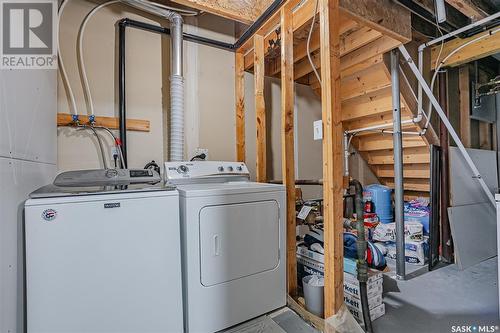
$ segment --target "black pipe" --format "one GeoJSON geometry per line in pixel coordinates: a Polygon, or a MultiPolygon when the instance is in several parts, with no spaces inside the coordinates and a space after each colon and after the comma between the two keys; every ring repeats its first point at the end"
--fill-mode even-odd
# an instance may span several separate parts
{"type": "MultiPolygon", "coordinates": [[[[127,168],[127,151],[126,128],[126,99],[125,95],[126,91],[125,82],[125,33],[126,27],[130,27],[150,32],[162,34],[170,35],[170,29],[126,18],[118,20],[119,40],[119,76],[118,80],[119,90],[119,129],[122,146],[123,157],[125,168],[127,168]]],[[[243,34],[234,44],[224,42],[204,37],[186,33],[182,33],[185,40],[210,46],[229,51],[234,52],[238,49],[261,27],[263,23],[277,11],[285,1],[283,0],[275,0],[264,12],[243,34]]]]}
{"type": "Polygon", "coordinates": [[[125,82],[125,25],[119,23],[118,27],[119,33],[119,57],[118,68],[119,72],[118,76],[119,94],[119,136],[120,136],[123,159],[124,168],[127,168],[128,165],[127,160],[127,140],[126,136],[127,132],[126,127],[126,104],[125,93],[126,89],[125,82]]]}
{"type": "MultiPolygon", "coordinates": [[[[134,20],[127,18],[125,18],[118,21],[118,24],[126,27],[130,27],[150,32],[168,35],[170,35],[170,29],[159,26],[146,23],[134,20]]],[[[189,41],[211,46],[230,51],[234,52],[234,44],[219,41],[201,36],[191,34],[187,33],[183,33],[183,39],[189,41]]]]}
{"type": "MultiPolygon", "coordinates": [[[[448,209],[450,201],[449,188],[450,181],[449,168],[449,133],[442,120],[440,122],[440,130],[439,135],[441,151],[441,159],[440,164],[441,168],[440,189],[440,209],[441,231],[441,244],[442,256],[445,261],[449,263],[454,262],[453,255],[453,242],[450,225],[448,214],[448,209]]],[[[447,77],[447,72],[439,73],[439,91],[439,103],[441,106],[447,118],[449,116],[447,86],[448,88],[447,77]]]]}
{"type": "MultiPolygon", "coordinates": [[[[244,43],[248,41],[257,30],[280,8],[285,1],[283,0],[275,0],[255,21],[252,25],[248,27],[239,39],[233,44],[212,39],[201,36],[185,33],[183,33],[183,38],[186,40],[223,49],[234,52],[241,47],[244,43]]],[[[124,25],[140,29],[147,31],[170,35],[170,29],[157,26],[125,18],[119,21],[119,23],[124,25]]]]}
{"type": "Polygon", "coordinates": [[[365,330],[368,333],[372,333],[373,331],[369,308],[367,292],[368,268],[365,258],[367,246],[367,242],[365,238],[364,219],[363,189],[361,183],[357,180],[351,178],[349,185],[355,187],[355,208],[357,219],[356,230],[357,228],[357,252],[358,256],[357,265],[357,278],[359,282],[363,318],[364,322],[365,330]]]}
{"type": "Polygon", "coordinates": [[[269,18],[278,10],[285,1],[283,0],[275,0],[256,20],[250,27],[246,29],[242,35],[233,45],[234,50],[239,49],[262,25],[269,18]]]}

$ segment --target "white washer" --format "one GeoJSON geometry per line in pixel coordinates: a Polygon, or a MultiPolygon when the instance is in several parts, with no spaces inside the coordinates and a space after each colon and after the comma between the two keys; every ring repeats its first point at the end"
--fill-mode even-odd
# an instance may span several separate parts
{"type": "Polygon", "coordinates": [[[166,162],[165,166],[167,183],[176,185],[179,192],[181,224],[185,327],[186,332],[215,332],[248,320],[286,305],[285,218],[285,191],[284,186],[249,182],[249,173],[245,164],[236,162],[166,162]]]}
{"type": "Polygon", "coordinates": [[[35,191],[25,205],[25,234],[27,317],[27,333],[68,333],[183,332],[183,325],[178,192],[173,188],[164,186],[156,173],[160,185],[140,184],[132,185],[144,176],[143,171],[120,170],[116,171],[95,170],[91,171],[66,173],[55,178],[61,186],[50,185],[35,191]],[[123,177],[131,178],[122,183],[123,177]]]}

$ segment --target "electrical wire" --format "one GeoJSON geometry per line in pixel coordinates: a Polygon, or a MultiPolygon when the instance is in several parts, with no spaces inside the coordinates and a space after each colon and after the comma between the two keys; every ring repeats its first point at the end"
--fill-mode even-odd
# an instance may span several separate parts
{"type": "MultiPolygon", "coordinates": [[[[81,24],[79,30],[77,40],[77,51],[78,63],[80,70],[80,77],[82,84],[87,105],[88,112],[92,115],[94,115],[94,107],[91,90],[90,89],[87,72],[83,55],[83,39],[87,25],[89,21],[95,13],[105,7],[121,2],[120,0],[114,0],[107,2],[103,3],[95,7],[86,15],[81,24]]],[[[192,11],[187,10],[169,6],[150,1],[147,1],[155,6],[159,8],[170,10],[174,10],[185,16],[195,16],[199,14],[198,12],[192,11]]]]}
{"type": "Polygon", "coordinates": [[[318,7],[319,0],[316,0],[315,5],[315,7],[310,29],[308,35],[306,47],[307,55],[309,62],[316,76],[321,87],[322,83],[321,78],[313,62],[311,57],[310,46],[311,39],[314,26],[316,20],[316,16],[318,7]]]}
{"type": "Polygon", "coordinates": [[[118,152],[120,159],[121,168],[124,169],[125,169],[123,154],[122,150],[117,138],[109,128],[102,126],[92,126],[95,128],[105,130],[112,138],[115,146],[118,152]]]}
{"type": "MultiPolygon", "coordinates": [[[[70,100],[70,108],[72,113],[76,116],[78,115],[78,109],[77,111],[75,96],[70,84],[69,81],[64,63],[60,46],[60,34],[58,34],[57,41],[58,58],[61,77],[66,90],[70,100]]],[[[58,12],[59,22],[61,22],[62,17],[64,10],[66,6],[69,2],[69,0],[64,0],[59,7],[58,12]]]]}
{"type": "Polygon", "coordinates": [[[103,163],[104,169],[108,169],[103,146],[102,141],[100,137],[94,127],[89,125],[84,125],[81,124],[77,125],[77,128],[90,129],[94,134],[97,140],[99,147],[103,163]]]}
{"type": "MultiPolygon", "coordinates": [[[[435,82],[440,70],[451,57],[462,49],[468,46],[485,38],[495,34],[499,32],[500,28],[496,28],[498,29],[490,31],[490,33],[482,35],[471,40],[461,45],[452,51],[440,62],[435,71],[431,81],[430,90],[432,91],[434,87],[435,82]]],[[[424,126],[424,130],[428,128],[431,119],[432,113],[433,108],[431,103],[429,101],[429,105],[426,125],[424,126]]]]}
{"type": "Polygon", "coordinates": [[[86,98],[88,112],[92,115],[94,115],[94,109],[93,102],[87,75],[85,64],[83,56],[83,36],[88,22],[93,15],[98,11],[103,8],[120,2],[119,0],[114,0],[107,2],[103,3],[95,7],[86,15],[81,24],[78,32],[77,43],[77,51],[78,63],[80,71],[80,76],[84,92],[85,100],[86,98]]]}

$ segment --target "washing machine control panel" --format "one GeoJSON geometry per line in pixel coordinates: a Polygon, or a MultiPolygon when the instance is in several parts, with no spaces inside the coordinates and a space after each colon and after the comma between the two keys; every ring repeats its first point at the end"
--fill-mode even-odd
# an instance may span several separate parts
{"type": "Polygon", "coordinates": [[[226,178],[232,179],[235,178],[243,178],[248,179],[250,175],[247,167],[244,163],[240,162],[212,161],[193,161],[189,162],[165,162],[165,181],[168,183],[175,183],[180,180],[192,179],[194,180],[226,178]]]}

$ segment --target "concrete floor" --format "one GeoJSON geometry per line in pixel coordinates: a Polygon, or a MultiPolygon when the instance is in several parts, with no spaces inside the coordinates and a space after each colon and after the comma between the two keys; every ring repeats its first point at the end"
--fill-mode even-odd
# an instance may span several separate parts
{"type": "MultiPolygon", "coordinates": [[[[452,325],[485,325],[500,326],[498,310],[497,263],[496,257],[462,271],[455,265],[446,266],[405,281],[397,281],[384,276],[384,301],[386,305],[386,314],[372,323],[376,332],[393,333],[391,332],[419,333],[423,332],[430,333],[452,332],[452,325]]],[[[500,332],[497,328],[494,332],[500,332]]]]}
{"type": "MultiPolygon", "coordinates": [[[[494,326],[491,330],[482,331],[487,333],[500,332],[500,322],[498,314],[497,260],[496,257],[462,271],[458,269],[457,265],[450,265],[442,267],[430,272],[424,272],[420,269],[414,269],[408,281],[397,281],[384,274],[384,301],[386,305],[386,314],[373,322],[374,333],[435,333],[452,332],[452,325],[470,325],[472,333],[480,332],[478,328],[472,328],[483,325],[494,326]]],[[[228,333],[320,333],[305,322],[294,312],[288,308],[284,308],[268,315],[229,330],[228,333]]]]}

